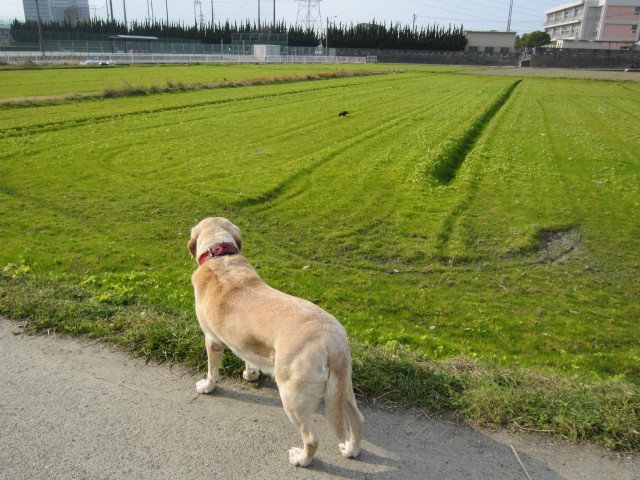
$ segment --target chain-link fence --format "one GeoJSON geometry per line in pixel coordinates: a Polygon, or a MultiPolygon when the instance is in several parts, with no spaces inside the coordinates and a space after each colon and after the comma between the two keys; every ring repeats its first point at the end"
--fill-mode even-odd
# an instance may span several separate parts
{"type": "MultiPolygon", "coordinates": [[[[57,39],[59,40],[45,39],[43,43],[45,52],[114,53],[181,54],[224,55],[253,55],[254,51],[252,44],[213,44],[159,41],[155,40],[147,41],[104,40],[100,41],[75,39],[71,40],[57,39]]],[[[280,53],[284,55],[310,56],[332,56],[336,54],[336,49],[327,49],[320,47],[296,47],[280,46],[280,53]]],[[[0,51],[16,52],[25,51],[35,51],[42,52],[38,39],[26,42],[18,42],[14,41],[0,44],[0,51]]]]}
{"type": "Polygon", "coordinates": [[[287,64],[291,63],[302,64],[339,64],[377,62],[376,57],[333,56],[313,55],[270,55],[266,56],[219,54],[195,54],[131,53],[105,53],[61,52],[49,51],[43,56],[37,49],[25,51],[0,51],[0,62],[15,63],[30,61],[35,63],[42,62],[81,62],[104,65],[114,64],[159,63],[177,63],[181,64],[196,63],[274,63],[287,64]]]}

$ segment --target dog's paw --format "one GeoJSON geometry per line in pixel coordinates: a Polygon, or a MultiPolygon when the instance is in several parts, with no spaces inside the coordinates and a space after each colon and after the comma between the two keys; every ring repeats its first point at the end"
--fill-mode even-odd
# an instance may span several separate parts
{"type": "Polygon", "coordinates": [[[211,392],[216,388],[216,384],[214,380],[205,379],[198,381],[196,384],[196,389],[198,393],[202,394],[206,394],[211,392]]]}
{"type": "Polygon", "coordinates": [[[354,458],[358,456],[360,452],[360,447],[352,444],[350,441],[348,441],[339,444],[339,448],[343,457],[348,458],[354,458]]]}
{"type": "Polygon", "coordinates": [[[293,447],[289,449],[289,460],[292,465],[298,467],[304,467],[308,466],[311,462],[313,457],[308,456],[304,450],[304,449],[293,447]]]}
{"type": "Polygon", "coordinates": [[[248,382],[253,382],[259,379],[260,373],[258,369],[256,368],[250,368],[248,369],[243,371],[243,379],[248,382]]]}

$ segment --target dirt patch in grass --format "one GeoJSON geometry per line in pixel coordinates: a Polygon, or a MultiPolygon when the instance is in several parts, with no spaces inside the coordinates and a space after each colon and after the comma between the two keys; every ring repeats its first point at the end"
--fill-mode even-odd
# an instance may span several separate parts
{"type": "Polygon", "coordinates": [[[540,263],[561,263],[567,261],[579,248],[581,237],[579,230],[572,227],[560,229],[543,229],[538,233],[540,244],[537,253],[540,263]]]}

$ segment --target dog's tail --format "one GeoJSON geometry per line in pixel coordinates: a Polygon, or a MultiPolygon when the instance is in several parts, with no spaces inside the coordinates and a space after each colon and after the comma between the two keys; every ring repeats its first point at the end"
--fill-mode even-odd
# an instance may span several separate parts
{"type": "Polygon", "coordinates": [[[329,365],[329,374],[325,394],[325,415],[332,429],[339,440],[342,455],[346,457],[355,457],[359,454],[362,435],[364,431],[364,418],[358,409],[351,381],[351,360],[347,349],[347,354],[343,352],[330,356],[329,365]],[[349,439],[346,439],[345,416],[349,426],[349,439]]]}

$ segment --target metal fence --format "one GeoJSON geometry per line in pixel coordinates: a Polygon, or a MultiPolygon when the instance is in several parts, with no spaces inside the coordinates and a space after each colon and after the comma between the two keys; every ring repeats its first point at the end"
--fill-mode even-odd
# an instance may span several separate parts
{"type": "MultiPolygon", "coordinates": [[[[111,40],[98,41],[86,40],[44,40],[44,52],[87,53],[101,53],[105,54],[124,53],[154,53],[177,54],[222,54],[226,53],[241,54],[252,54],[252,47],[248,46],[244,50],[242,45],[207,44],[197,43],[153,42],[130,42],[111,40]]],[[[39,42],[15,42],[10,45],[0,46],[1,51],[19,52],[28,51],[41,51],[39,42]]]]}
{"type": "Polygon", "coordinates": [[[9,63],[19,63],[30,61],[35,63],[44,62],[82,62],[107,64],[173,63],[181,64],[194,63],[256,63],[287,64],[291,63],[304,64],[340,64],[353,63],[362,64],[376,61],[375,57],[328,56],[316,55],[283,55],[265,56],[222,54],[176,54],[154,53],[104,53],[106,54],[75,52],[47,52],[43,57],[39,51],[6,51],[0,51],[0,60],[9,63]]]}
{"type": "MultiPolygon", "coordinates": [[[[144,41],[104,40],[99,41],[91,40],[71,40],[58,39],[54,40],[44,40],[45,55],[49,52],[58,52],[73,54],[77,53],[90,54],[117,54],[121,53],[160,54],[221,55],[253,55],[253,45],[241,43],[237,44],[211,44],[178,42],[144,41]]],[[[280,53],[284,55],[311,56],[333,56],[337,53],[335,48],[328,49],[320,47],[295,47],[281,46],[280,53]]],[[[10,44],[0,45],[0,52],[41,52],[41,48],[37,40],[28,42],[11,42],[10,44]]]]}

